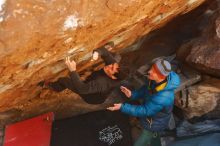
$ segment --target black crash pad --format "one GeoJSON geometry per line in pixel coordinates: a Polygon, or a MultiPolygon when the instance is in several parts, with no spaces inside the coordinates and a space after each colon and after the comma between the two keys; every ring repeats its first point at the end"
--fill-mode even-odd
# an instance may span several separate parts
{"type": "Polygon", "coordinates": [[[61,120],[58,120],[53,123],[51,142],[51,146],[131,146],[132,144],[131,135],[131,131],[128,117],[118,111],[117,112],[105,111],[99,111],[90,113],[61,120]]]}

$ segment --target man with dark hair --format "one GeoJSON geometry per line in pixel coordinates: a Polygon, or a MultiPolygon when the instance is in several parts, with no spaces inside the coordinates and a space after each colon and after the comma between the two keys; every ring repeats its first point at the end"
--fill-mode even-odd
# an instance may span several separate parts
{"type": "Polygon", "coordinates": [[[132,116],[139,117],[144,129],[142,133],[138,139],[133,146],[144,146],[151,145],[151,141],[156,137],[158,138],[158,132],[165,130],[168,126],[169,121],[171,117],[174,100],[174,91],[180,84],[180,78],[176,73],[171,70],[171,64],[167,61],[163,59],[157,59],[153,64],[147,74],[147,80],[144,86],[137,90],[131,91],[127,88],[121,85],[121,90],[128,98],[136,100],[142,98],[144,101],[144,103],[140,105],[132,105],[127,103],[123,103],[113,104],[115,105],[106,109],[113,111],[118,110],[124,113],[128,114],[132,116]]]}
{"type": "Polygon", "coordinates": [[[52,82],[48,82],[42,81],[39,85],[43,87],[47,87],[55,91],[60,92],[64,90],[64,89],[68,89],[80,95],[83,99],[85,101],[90,104],[98,104],[103,103],[106,99],[108,95],[115,87],[119,87],[120,85],[120,68],[119,63],[121,58],[118,54],[114,54],[110,52],[109,52],[115,44],[112,42],[106,44],[102,47],[95,50],[94,50],[93,54],[93,58],[95,61],[98,57],[99,54],[104,61],[106,65],[101,69],[92,73],[89,77],[87,77],[85,81],[81,81],[79,76],[77,72],[76,71],[76,65],[75,60],[71,61],[69,57],[66,58],[66,62],[65,62],[70,72],[68,77],[62,77],[57,80],[58,81],[52,82]]]}

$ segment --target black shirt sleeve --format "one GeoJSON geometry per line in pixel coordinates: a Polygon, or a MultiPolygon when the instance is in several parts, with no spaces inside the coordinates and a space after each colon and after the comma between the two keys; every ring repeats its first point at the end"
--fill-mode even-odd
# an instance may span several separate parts
{"type": "Polygon", "coordinates": [[[100,93],[104,92],[109,89],[109,84],[108,80],[106,80],[101,76],[93,80],[90,80],[90,81],[86,83],[80,80],[80,78],[77,72],[70,72],[70,78],[72,82],[75,87],[75,88],[79,94],[87,94],[100,93]]]}
{"type": "Polygon", "coordinates": [[[105,63],[107,65],[111,64],[116,63],[116,61],[112,53],[107,50],[106,48],[102,47],[100,48],[99,48],[93,51],[94,52],[98,52],[101,57],[105,63]]]}

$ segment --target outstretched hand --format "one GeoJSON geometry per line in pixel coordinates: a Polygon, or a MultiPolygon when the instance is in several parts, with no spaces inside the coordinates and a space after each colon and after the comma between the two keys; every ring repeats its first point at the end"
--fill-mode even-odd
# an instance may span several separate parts
{"type": "Polygon", "coordinates": [[[123,86],[120,87],[120,88],[123,93],[129,98],[131,97],[131,91],[127,88],[123,86]]]}
{"type": "Polygon", "coordinates": [[[120,109],[122,105],[121,103],[117,103],[119,104],[114,104],[114,106],[110,107],[107,108],[107,110],[113,111],[120,110],[120,109]]]}
{"type": "Polygon", "coordinates": [[[71,71],[76,71],[76,63],[73,59],[73,61],[70,61],[69,55],[67,58],[66,56],[66,60],[65,63],[70,71],[73,72],[71,71]]]}

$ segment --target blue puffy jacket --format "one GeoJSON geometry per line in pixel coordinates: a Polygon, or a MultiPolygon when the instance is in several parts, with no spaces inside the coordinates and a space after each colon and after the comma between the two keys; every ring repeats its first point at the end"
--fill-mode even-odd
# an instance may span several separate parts
{"type": "Polygon", "coordinates": [[[144,99],[144,103],[141,105],[133,105],[126,103],[122,104],[122,105],[120,110],[124,113],[137,117],[140,117],[141,122],[145,129],[157,132],[161,131],[167,128],[168,128],[168,124],[171,115],[174,102],[174,91],[180,84],[180,79],[178,75],[174,72],[171,72],[168,77],[167,79],[167,83],[166,87],[162,90],[154,94],[149,94],[148,87],[148,82],[142,87],[138,90],[132,91],[132,94],[131,99],[140,99],[140,98],[144,99]]]}

